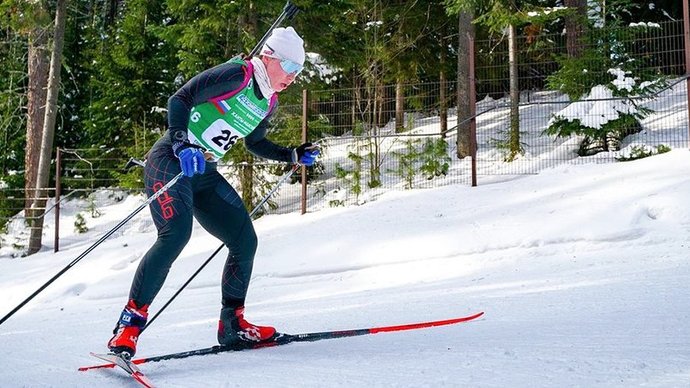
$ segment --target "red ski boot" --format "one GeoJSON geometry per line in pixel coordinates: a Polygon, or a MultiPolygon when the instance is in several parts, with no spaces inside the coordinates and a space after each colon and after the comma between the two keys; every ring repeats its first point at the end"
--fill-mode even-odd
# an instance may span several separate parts
{"type": "Polygon", "coordinates": [[[244,306],[236,308],[222,308],[219,324],[218,333],[218,341],[221,345],[230,346],[246,343],[257,343],[272,340],[276,334],[275,328],[268,326],[260,326],[249,323],[244,318],[244,306]]]}
{"type": "Polygon", "coordinates": [[[148,304],[138,308],[133,300],[130,300],[123,310],[116,326],[113,331],[114,335],[107,344],[111,352],[118,354],[127,353],[126,357],[131,358],[136,352],[136,346],[139,335],[145,326],[148,315],[148,304]]]}

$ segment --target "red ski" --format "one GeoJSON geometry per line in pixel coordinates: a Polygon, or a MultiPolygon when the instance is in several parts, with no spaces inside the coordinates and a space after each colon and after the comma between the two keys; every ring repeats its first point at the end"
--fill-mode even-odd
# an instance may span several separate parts
{"type": "MultiPolygon", "coordinates": [[[[468,316],[451,319],[390,326],[376,327],[361,329],[294,334],[295,335],[286,334],[278,334],[274,339],[264,342],[239,346],[215,346],[188,351],[179,352],[156,356],[136,359],[129,361],[132,364],[139,364],[174,359],[178,359],[196,356],[221,353],[225,352],[264,348],[283,345],[295,342],[310,342],[331,339],[366,335],[387,332],[406,331],[439,326],[450,325],[473,320],[482,316],[484,311],[468,316]]],[[[112,368],[117,365],[112,362],[110,363],[79,368],[80,371],[87,371],[93,369],[108,368],[112,368]]]]}
{"type": "Polygon", "coordinates": [[[154,387],[152,383],[141,371],[133,362],[127,359],[122,356],[115,354],[98,354],[91,352],[90,354],[95,357],[108,362],[114,367],[115,366],[119,367],[129,374],[138,382],[143,386],[148,388],[152,388],[154,387]]]}

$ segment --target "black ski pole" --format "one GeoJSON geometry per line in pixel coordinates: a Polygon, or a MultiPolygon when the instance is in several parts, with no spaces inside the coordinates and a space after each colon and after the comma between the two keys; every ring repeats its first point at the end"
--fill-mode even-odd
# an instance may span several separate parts
{"type": "MultiPolygon", "coordinates": [[[[153,322],[172,302],[188,285],[223,248],[225,244],[221,244],[210,256],[176,292],[146,324],[142,331],[149,327],[153,322]]],[[[255,207],[249,215],[251,219],[258,211],[278,189],[278,188],[294,174],[301,165],[298,163],[293,166],[291,170],[282,177],[274,187],[255,207]]]]}
{"type": "Polygon", "coordinates": [[[104,235],[54,276],[18,305],[0,320],[0,325],[3,323],[56,280],[81,260],[135,216],[143,209],[154,201],[171,187],[182,177],[182,173],[179,173],[165,185],[152,195],[142,204],[129,215],[104,235]]]}

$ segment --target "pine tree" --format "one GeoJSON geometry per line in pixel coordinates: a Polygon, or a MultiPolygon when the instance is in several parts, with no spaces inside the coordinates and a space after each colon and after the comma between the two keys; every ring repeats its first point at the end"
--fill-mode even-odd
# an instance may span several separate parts
{"type": "Polygon", "coordinates": [[[9,2],[3,2],[0,6],[0,169],[0,231],[4,225],[6,217],[12,216],[25,205],[22,199],[23,195],[16,195],[24,186],[24,162],[26,134],[26,116],[23,112],[26,102],[25,86],[26,82],[26,40],[12,28],[11,12],[5,7],[10,6],[9,2]]]}
{"type": "MultiPolygon", "coordinates": [[[[122,155],[121,159],[106,161],[104,167],[121,167],[128,157],[141,157],[165,130],[166,119],[164,114],[168,98],[174,91],[175,63],[173,47],[162,36],[162,24],[169,18],[164,3],[153,0],[133,0],[127,2],[112,26],[104,30],[99,23],[94,24],[91,31],[85,34],[89,48],[84,58],[92,58],[92,62],[84,69],[90,76],[88,89],[89,103],[83,107],[80,116],[86,138],[82,143],[86,148],[98,148],[107,150],[114,148],[129,148],[129,155],[122,155]]],[[[109,175],[99,178],[114,178],[109,175]]]]}
{"type": "Polygon", "coordinates": [[[578,57],[564,56],[558,58],[560,69],[548,77],[549,87],[567,94],[574,103],[555,114],[546,133],[560,137],[579,135],[583,136],[578,153],[582,156],[594,154],[603,151],[613,151],[617,150],[623,137],[642,129],[638,120],[652,112],[648,109],[640,106],[633,97],[643,95],[650,95],[666,86],[665,77],[646,66],[644,56],[633,55],[633,48],[639,35],[645,33],[648,28],[646,24],[640,27],[628,26],[628,18],[640,9],[640,5],[629,0],[602,0],[590,4],[588,11],[590,25],[585,34],[587,45],[583,47],[578,57]],[[596,107],[596,114],[580,113],[589,111],[596,107]],[[609,101],[595,101],[606,99],[609,101]]]}

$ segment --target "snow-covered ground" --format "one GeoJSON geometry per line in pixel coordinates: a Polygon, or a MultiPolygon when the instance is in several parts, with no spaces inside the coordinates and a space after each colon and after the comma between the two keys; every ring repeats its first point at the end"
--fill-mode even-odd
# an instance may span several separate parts
{"type": "MultiPolygon", "coordinates": [[[[392,191],[362,206],[328,209],[302,216],[295,214],[265,216],[255,223],[261,240],[246,310],[251,321],[272,324],[287,333],[357,328],[450,318],[485,310],[482,320],[453,326],[293,345],[143,365],[145,372],[159,387],[226,386],[272,387],[375,386],[452,386],[535,387],[540,386],[687,387],[690,381],[690,313],[689,292],[690,190],[690,152],[677,149],[669,153],[628,163],[564,166],[547,170],[538,175],[478,187],[456,186],[410,191],[392,191]]],[[[136,220],[80,262],[0,328],[0,387],[136,386],[132,379],[115,370],[77,372],[78,366],[99,363],[88,356],[89,351],[102,351],[125,300],[139,258],[156,237],[151,225],[136,220]]],[[[219,278],[223,260],[217,257],[141,337],[139,355],[144,356],[213,345],[219,306],[219,278]]],[[[47,250],[30,258],[0,259],[0,313],[4,315],[134,208],[141,198],[130,197],[100,209],[103,215],[90,221],[92,230],[80,238],[69,240],[57,255],[47,250]]],[[[160,307],[219,244],[197,225],[192,240],[174,266],[151,312],[160,307]]]]}
{"type": "MultiPolygon", "coordinates": [[[[247,304],[247,318],[259,324],[271,324],[288,333],[362,328],[451,318],[484,311],[482,319],[453,326],[300,344],[142,365],[142,369],[160,387],[387,387],[391,386],[530,387],[690,387],[690,261],[687,256],[690,233],[690,152],[682,145],[687,143],[687,109],[676,100],[686,92],[683,83],[649,105],[659,111],[642,122],[644,131],[625,140],[626,149],[639,144],[656,145],[675,137],[672,152],[632,162],[610,163],[611,155],[577,159],[572,153],[575,142],[537,137],[559,106],[521,108],[521,120],[534,123],[526,154],[519,162],[538,167],[539,175],[515,177],[505,163],[488,164],[495,152],[480,145],[480,174],[503,174],[498,178],[482,175],[478,188],[441,178],[432,182],[442,187],[409,191],[398,185],[365,198],[359,206],[336,207],[314,206],[306,216],[295,213],[264,216],[255,223],[260,242],[247,304]],[[562,155],[564,165],[544,169],[544,160],[562,155]]],[[[0,387],[135,387],[135,381],[117,370],[77,371],[77,367],[100,363],[87,354],[91,351],[102,352],[127,297],[130,283],[141,257],[155,239],[155,230],[145,210],[0,326],[0,387]]],[[[71,200],[62,207],[61,252],[52,253],[52,213],[47,219],[43,251],[28,258],[16,257],[27,234],[20,220],[12,222],[0,253],[0,317],[7,313],[137,207],[144,198],[103,189],[88,200],[71,200]],[[80,235],[70,229],[80,211],[90,231],[80,235]],[[98,217],[84,211],[91,201],[98,217]]],[[[214,345],[220,302],[219,277],[226,252],[222,251],[140,338],[139,357],[214,345]]],[[[220,244],[196,224],[192,239],[175,264],[151,311],[153,315],[220,244]]],[[[506,124],[506,109],[501,108],[479,119],[480,131],[486,139],[506,124]]],[[[325,157],[345,159],[346,144],[332,147],[325,157]]],[[[467,161],[455,162],[451,168],[466,168],[467,161]]],[[[433,130],[420,125],[416,132],[433,130]]]]}

